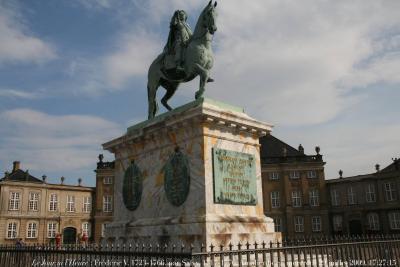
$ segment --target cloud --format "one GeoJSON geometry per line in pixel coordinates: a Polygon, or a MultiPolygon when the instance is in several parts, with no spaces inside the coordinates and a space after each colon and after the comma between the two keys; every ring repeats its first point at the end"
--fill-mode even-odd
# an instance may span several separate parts
{"type": "Polygon", "coordinates": [[[53,46],[37,37],[33,34],[23,22],[20,15],[14,10],[0,5],[0,64],[9,63],[42,63],[55,58],[56,54],[55,50],[53,46]]]}
{"type": "Polygon", "coordinates": [[[30,92],[12,89],[4,89],[0,88],[0,97],[16,98],[25,99],[34,99],[42,97],[42,96],[41,92],[30,92]]]}
{"type": "Polygon", "coordinates": [[[83,115],[51,115],[31,109],[14,109],[0,113],[0,121],[3,126],[0,130],[0,147],[2,152],[0,156],[0,160],[6,164],[5,169],[14,160],[20,160],[27,163],[26,167],[33,169],[40,170],[46,168],[46,171],[70,171],[91,168],[96,157],[101,151],[101,144],[123,133],[120,126],[116,124],[95,116],[83,115]]]}

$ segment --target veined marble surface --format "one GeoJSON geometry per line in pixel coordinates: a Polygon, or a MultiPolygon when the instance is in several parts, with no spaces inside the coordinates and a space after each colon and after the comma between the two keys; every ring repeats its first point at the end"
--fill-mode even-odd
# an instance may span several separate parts
{"type": "Polygon", "coordinates": [[[263,212],[260,159],[259,152],[259,137],[270,133],[272,126],[253,119],[244,113],[242,109],[208,99],[202,99],[129,128],[126,134],[102,145],[107,150],[115,154],[116,170],[114,199],[115,203],[114,222],[106,227],[106,236],[120,241],[160,243],[166,242],[204,244],[220,244],[270,241],[279,238],[280,234],[274,233],[272,219],[265,216],[263,212]],[[215,204],[213,193],[213,172],[212,147],[251,154],[255,156],[256,162],[257,205],[253,206],[215,204]],[[177,146],[188,157],[190,166],[190,190],[186,201],[179,207],[173,206],[167,199],[164,187],[163,167],[177,146]],[[141,202],[136,210],[130,211],[124,207],[122,196],[122,182],[125,170],[133,158],[143,174],[143,189],[141,202]]]}

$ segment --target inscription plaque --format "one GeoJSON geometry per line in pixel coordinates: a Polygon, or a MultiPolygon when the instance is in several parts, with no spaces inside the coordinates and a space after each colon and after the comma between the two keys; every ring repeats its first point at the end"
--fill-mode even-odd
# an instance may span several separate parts
{"type": "Polygon", "coordinates": [[[214,203],[221,204],[246,205],[257,205],[256,174],[256,167],[255,156],[250,154],[226,150],[217,148],[213,148],[213,167],[214,189],[214,203]]]}

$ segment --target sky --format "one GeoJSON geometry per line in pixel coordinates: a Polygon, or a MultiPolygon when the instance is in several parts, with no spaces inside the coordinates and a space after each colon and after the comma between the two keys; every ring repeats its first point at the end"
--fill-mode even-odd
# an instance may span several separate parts
{"type": "MultiPolygon", "coordinates": [[[[325,169],[326,178],[337,178],[339,168],[348,176],[373,172],[376,162],[383,167],[391,163],[393,157],[399,157],[400,139],[400,0],[313,1],[265,0],[240,1],[236,0],[220,0],[218,4],[218,29],[213,40],[215,64],[211,72],[215,82],[207,85],[205,96],[244,108],[247,114],[257,119],[274,125],[273,135],[296,148],[302,143],[306,154],[315,154],[314,147],[319,146],[326,162],[325,169]]],[[[168,35],[170,18],[175,10],[184,8],[188,13],[188,23],[194,28],[198,15],[208,1],[197,0],[0,0],[0,171],[10,171],[14,160],[20,160],[22,167],[38,178],[45,173],[51,182],[58,182],[61,176],[66,176],[66,183],[75,184],[80,176],[84,184],[93,186],[98,153],[103,153],[106,160],[113,160],[113,155],[102,150],[101,144],[125,133],[127,127],[147,119],[147,98],[146,93],[147,71],[153,59],[162,51],[168,35]]],[[[199,84],[196,80],[181,86],[170,102],[175,107],[193,100],[199,84]]],[[[159,89],[158,100],[163,96],[163,89],[159,89]]]]}

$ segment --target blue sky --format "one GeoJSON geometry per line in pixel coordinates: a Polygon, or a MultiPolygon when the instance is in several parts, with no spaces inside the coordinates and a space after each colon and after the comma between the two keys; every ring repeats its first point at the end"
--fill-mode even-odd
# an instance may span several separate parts
{"type": "MultiPolygon", "coordinates": [[[[274,135],[293,146],[304,145],[306,153],[313,154],[315,145],[319,145],[326,161],[326,178],[336,178],[338,169],[343,169],[345,176],[372,172],[376,163],[387,166],[393,157],[399,157],[400,138],[399,109],[400,89],[400,28],[400,1],[313,1],[257,0],[247,1],[231,0],[218,2],[218,29],[214,39],[215,65],[211,73],[216,82],[207,86],[206,96],[244,107],[247,113],[256,118],[274,124],[274,135]]],[[[54,183],[63,175],[68,183],[76,183],[81,176],[86,184],[94,185],[94,170],[98,154],[103,152],[109,161],[113,156],[101,150],[101,144],[124,133],[128,126],[145,119],[147,110],[146,81],[147,69],[151,62],[162,49],[166,40],[170,18],[175,9],[185,9],[189,14],[189,23],[193,27],[201,9],[209,1],[197,0],[50,0],[0,1],[0,170],[10,170],[13,160],[20,160],[24,169],[39,177],[46,173],[54,183]]],[[[195,81],[181,87],[171,104],[177,106],[191,101],[199,83],[195,81]]]]}

